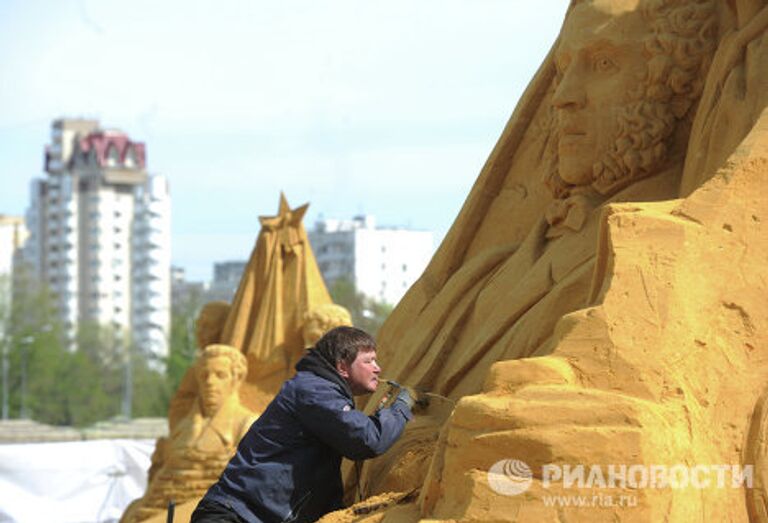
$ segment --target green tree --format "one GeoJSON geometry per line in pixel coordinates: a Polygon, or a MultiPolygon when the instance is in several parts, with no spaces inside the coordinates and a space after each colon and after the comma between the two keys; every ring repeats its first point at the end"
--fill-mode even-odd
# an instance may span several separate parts
{"type": "Polygon", "coordinates": [[[198,314],[204,304],[204,295],[201,289],[191,291],[184,299],[173,303],[172,309],[169,356],[167,362],[166,369],[168,385],[171,394],[175,392],[187,370],[194,362],[197,356],[197,344],[194,326],[198,314]]]}
{"type": "Polygon", "coordinates": [[[392,311],[392,306],[369,297],[357,290],[353,282],[348,279],[339,279],[333,285],[330,290],[331,297],[335,303],[348,309],[352,318],[353,325],[366,331],[375,337],[381,326],[392,311]]]}
{"type": "Polygon", "coordinates": [[[87,398],[77,393],[71,394],[71,423],[75,425],[84,425],[122,415],[127,384],[126,365],[130,364],[131,417],[162,417],[166,415],[170,394],[170,388],[166,374],[160,368],[163,363],[133,344],[131,340],[124,335],[118,337],[112,328],[96,324],[83,323],[78,334],[78,347],[75,355],[76,367],[72,371],[72,375],[78,376],[78,380],[87,379],[90,384],[87,398]]]}
{"type": "Polygon", "coordinates": [[[135,347],[132,356],[132,374],[133,378],[132,413],[133,417],[165,417],[172,392],[176,389],[172,387],[167,373],[159,370],[155,367],[156,360],[135,347]]]}
{"type": "MultiPolygon", "coordinates": [[[[7,351],[9,366],[8,375],[10,418],[25,416],[39,418],[38,413],[46,420],[60,421],[62,416],[62,395],[61,383],[67,373],[69,354],[62,342],[62,329],[55,312],[52,297],[45,287],[37,284],[30,278],[26,278],[22,268],[18,271],[11,301],[7,295],[3,301],[11,307],[2,315],[6,322],[0,329],[3,334],[3,349],[7,351]]],[[[4,292],[10,293],[10,285],[5,285],[4,292]]]]}
{"type": "MultiPolygon", "coordinates": [[[[62,384],[65,415],[60,424],[83,426],[114,417],[120,411],[120,394],[108,394],[105,390],[116,390],[114,375],[104,375],[104,367],[102,363],[86,351],[79,350],[70,354],[69,367],[65,380],[62,384]]],[[[58,420],[46,419],[40,419],[40,421],[53,422],[58,420]]]]}
{"type": "MultiPolygon", "coordinates": [[[[10,417],[17,418],[23,415],[48,424],[82,426],[121,415],[125,387],[126,345],[130,346],[130,340],[120,341],[111,327],[91,322],[80,322],[74,351],[70,351],[64,340],[63,330],[53,306],[53,300],[47,289],[20,277],[11,303],[7,296],[0,300],[0,329],[2,348],[7,351],[9,366],[8,381],[10,417]]],[[[132,347],[130,353],[133,381],[133,416],[165,416],[170,395],[168,379],[142,351],[132,347]]],[[[0,290],[8,291],[8,287],[0,285],[0,290]]]]}

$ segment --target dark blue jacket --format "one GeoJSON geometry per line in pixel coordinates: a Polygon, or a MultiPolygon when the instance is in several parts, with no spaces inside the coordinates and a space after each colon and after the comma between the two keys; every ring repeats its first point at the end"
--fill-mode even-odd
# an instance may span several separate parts
{"type": "Polygon", "coordinates": [[[341,456],[356,460],[371,458],[387,451],[400,436],[412,414],[407,405],[399,401],[369,417],[355,408],[352,395],[347,383],[319,353],[310,351],[296,366],[297,374],[285,383],[278,394],[240,442],[235,455],[230,461],[217,483],[210,488],[204,498],[225,505],[249,522],[315,521],[328,512],[342,508],[343,489],[340,470],[341,456]]]}

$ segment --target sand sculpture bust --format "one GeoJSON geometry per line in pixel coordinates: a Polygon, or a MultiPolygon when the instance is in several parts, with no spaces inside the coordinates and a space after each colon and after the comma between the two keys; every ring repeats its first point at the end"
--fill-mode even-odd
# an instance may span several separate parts
{"type": "MultiPolygon", "coordinates": [[[[446,423],[435,426],[439,441],[404,437],[395,455],[371,464],[363,480],[368,494],[421,489],[410,518],[542,521],[570,519],[596,521],[712,518],[747,517],[743,490],[641,490],[632,514],[617,507],[585,513],[548,507],[541,501],[546,494],[599,494],[543,487],[540,471],[543,464],[765,463],[765,407],[755,404],[766,383],[757,376],[768,371],[764,350],[749,349],[765,337],[765,322],[755,323],[765,306],[755,296],[766,286],[754,260],[764,257],[766,242],[759,237],[765,198],[753,171],[768,163],[764,88],[768,71],[758,58],[767,52],[758,37],[768,29],[768,10],[750,2],[599,0],[572,2],[559,39],[516,110],[453,227],[419,282],[408,292],[379,333],[381,358],[395,363],[390,370],[399,381],[446,395],[459,402],[446,423]],[[522,496],[502,496],[490,489],[486,472],[498,459],[522,459],[535,471],[531,488],[522,496]],[[405,469],[426,443],[437,445],[429,462],[408,481],[394,471],[405,469]],[[726,261],[726,249],[736,248],[741,257],[726,261]],[[737,264],[739,284],[728,281],[737,264]]],[[[751,497],[752,512],[767,495],[751,497]]]]}
{"type": "Polygon", "coordinates": [[[352,326],[352,320],[349,312],[345,307],[330,303],[317,306],[305,313],[302,333],[305,347],[313,347],[318,340],[327,332],[332,329],[339,326],[352,326]]]}
{"type": "MultiPolygon", "coordinates": [[[[222,301],[213,301],[205,304],[201,309],[195,323],[195,336],[198,350],[202,351],[207,346],[221,342],[221,334],[231,307],[229,303],[222,301]]],[[[193,406],[198,396],[198,388],[194,365],[185,374],[169,404],[169,426],[172,431],[176,423],[185,416],[193,406]]]]}
{"type": "Polygon", "coordinates": [[[201,309],[196,322],[195,329],[196,342],[201,350],[209,345],[220,342],[222,331],[231,307],[230,304],[224,301],[213,301],[205,304],[201,309]]]}
{"type": "Polygon", "coordinates": [[[179,503],[200,497],[217,478],[234,452],[239,441],[255,419],[253,413],[241,405],[237,392],[247,372],[245,356],[235,348],[226,345],[214,344],[206,347],[201,353],[193,369],[199,394],[191,411],[174,426],[168,439],[159,450],[162,455],[159,461],[163,464],[150,480],[146,494],[124,516],[123,521],[142,521],[166,508],[169,500],[179,503]]]}

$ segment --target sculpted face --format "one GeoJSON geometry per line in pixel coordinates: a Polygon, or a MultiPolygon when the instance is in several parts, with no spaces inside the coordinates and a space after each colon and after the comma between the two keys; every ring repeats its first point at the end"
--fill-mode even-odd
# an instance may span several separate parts
{"type": "Polygon", "coordinates": [[[219,410],[229,396],[236,392],[238,383],[232,368],[232,361],[226,356],[217,356],[204,359],[197,371],[198,386],[201,392],[201,405],[204,416],[211,417],[219,410]]]}
{"type": "Polygon", "coordinates": [[[553,97],[559,141],[558,148],[560,178],[572,185],[587,185],[593,180],[593,170],[606,154],[612,150],[619,134],[619,116],[632,100],[636,100],[647,66],[647,57],[644,53],[643,39],[648,36],[649,28],[636,8],[636,2],[602,1],[579,3],[566,18],[555,57],[559,81],[553,97]]]}

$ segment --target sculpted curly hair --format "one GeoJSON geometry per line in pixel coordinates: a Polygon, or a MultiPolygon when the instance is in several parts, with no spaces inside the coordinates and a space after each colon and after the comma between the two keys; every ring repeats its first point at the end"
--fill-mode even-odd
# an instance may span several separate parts
{"type": "Polygon", "coordinates": [[[334,327],[344,325],[352,325],[351,315],[346,308],[335,304],[324,304],[313,308],[305,313],[303,319],[305,324],[315,321],[322,326],[324,331],[329,330],[334,327]]]}
{"type": "Polygon", "coordinates": [[[245,356],[237,349],[228,345],[220,344],[212,344],[204,348],[200,353],[198,361],[198,365],[203,365],[206,360],[218,357],[227,357],[230,361],[232,372],[237,381],[242,381],[247,373],[247,361],[245,356]]]}

